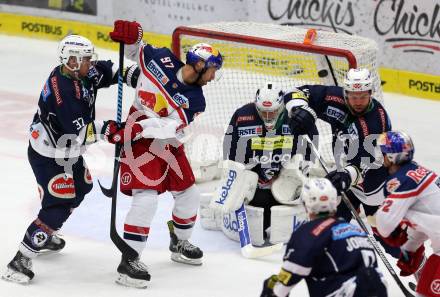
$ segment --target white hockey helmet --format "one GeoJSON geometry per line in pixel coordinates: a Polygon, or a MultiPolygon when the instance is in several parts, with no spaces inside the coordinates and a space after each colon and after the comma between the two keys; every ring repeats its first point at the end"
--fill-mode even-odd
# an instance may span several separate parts
{"type": "Polygon", "coordinates": [[[353,69],[352,67],[346,74],[345,78],[343,82],[343,87],[346,92],[354,92],[369,91],[373,91],[373,80],[371,74],[369,70],[365,68],[353,69]]]}
{"type": "Polygon", "coordinates": [[[303,202],[308,213],[316,214],[323,213],[331,213],[336,211],[338,203],[337,192],[335,188],[329,180],[325,178],[311,178],[306,180],[302,187],[301,198],[303,202]]]}
{"type": "Polygon", "coordinates": [[[84,57],[89,57],[96,60],[96,55],[94,52],[94,47],[91,41],[83,36],[75,35],[69,35],[64,38],[59,44],[58,51],[60,62],[62,64],[68,69],[72,71],[79,71],[82,61],[84,57]],[[68,62],[70,57],[76,57],[78,65],[75,69],[68,66],[68,62]]]}
{"type": "Polygon", "coordinates": [[[285,107],[284,102],[284,94],[283,90],[271,82],[269,82],[257,90],[256,94],[255,101],[256,108],[260,117],[264,121],[265,125],[268,130],[272,130],[274,128],[277,121],[279,117],[282,113],[285,107]]]}

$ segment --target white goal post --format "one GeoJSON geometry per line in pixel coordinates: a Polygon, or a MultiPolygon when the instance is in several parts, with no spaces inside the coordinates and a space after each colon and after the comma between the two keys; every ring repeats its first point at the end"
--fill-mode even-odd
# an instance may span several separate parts
{"type": "MultiPolygon", "coordinates": [[[[374,97],[382,102],[381,82],[378,71],[378,46],[373,40],[353,35],[317,30],[313,39],[304,38],[311,30],[294,27],[263,23],[239,22],[222,22],[175,28],[172,39],[172,50],[177,57],[184,59],[186,51],[195,43],[204,42],[210,44],[220,51],[224,58],[222,78],[203,87],[207,104],[206,111],[197,118],[188,130],[191,138],[185,147],[197,179],[205,180],[215,176],[213,171],[200,171],[201,168],[216,165],[222,157],[222,142],[225,130],[234,111],[241,106],[254,100],[257,88],[267,81],[275,82],[287,91],[293,87],[308,84],[340,85],[347,71],[351,68],[363,67],[371,70],[374,81],[374,97]]],[[[320,136],[319,151],[327,163],[334,164],[331,144],[331,132],[328,124],[321,121],[318,125],[320,136]]]]}

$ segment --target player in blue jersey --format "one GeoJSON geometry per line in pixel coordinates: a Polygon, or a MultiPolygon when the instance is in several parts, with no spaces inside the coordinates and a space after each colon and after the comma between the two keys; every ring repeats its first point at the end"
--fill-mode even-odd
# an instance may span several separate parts
{"type": "Polygon", "coordinates": [[[440,232],[437,227],[440,223],[440,179],[436,173],[413,161],[414,147],[412,140],[407,134],[399,131],[388,131],[379,138],[378,143],[384,156],[384,165],[389,172],[384,189],[386,199],[376,214],[377,231],[391,245],[398,247],[403,250],[396,265],[401,269],[400,276],[408,276],[414,274],[418,282],[416,290],[419,296],[427,296],[432,297],[440,295],[440,232]],[[424,265],[424,242],[430,240],[433,253],[429,257],[424,265]]]}
{"type": "Polygon", "coordinates": [[[382,275],[378,270],[375,252],[366,235],[358,226],[350,224],[345,220],[335,216],[337,205],[337,191],[326,178],[311,178],[304,183],[301,193],[301,197],[311,221],[304,224],[294,231],[288,243],[280,272],[264,281],[261,297],[282,297],[287,296],[297,283],[305,279],[311,297],[340,297],[344,296],[357,297],[387,297],[387,292],[382,275]]]}
{"type": "MultiPolygon", "coordinates": [[[[159,194],[170,191],[174,199],[174,206],[172,212],[172,220],[168,223],[171,239],[170,246],[171,260],[193,265],[201,265],[203,252],[188,241],[191,235],[196,220],[200,196],[197,190],[193,173],[183,147],[179,141],[184,127],[190,124],[196,116],[204,111],[206,105],[202,87],[214,79],[217,71],[222,65],[223,59],[219,51],[205,43],[197,44],[190,48],[186,56],[186,63],[181,62],[168,48],[157,48],[142,41],[142,27],[136,22],[117,20],[110,35],[113,40],[126,43],[125,53],[128,58],[136,62],[141,70],[136,90],[136,97],[130,110],[127,121],[136,121],[143,120],[162,127],[156,134],[150,134],[148,138],[139,140],[130,147],[124,147],[121,169],[120,188],[123,193],[132,196],[132,203],[124,223],[124,239],[140,256],[145,247],[151,225],[157,206],[159,194]]],[[[119,274],[117,282],[123,285],[138,287],[145,287],[150,278],[149,272],[139,259],[123,255],[117,270],[119,274]]]]}
{"type": "MultiPolygon", "coordinates": [[[[28,283],[34,276],[31,259],[40,254],[59,251],[65,246],[65,241],[55,234],[59,230],[75,208],[79,206],[85,195],[91,191],[93,180],[82,156],[87,146],[102,138],[112,143],[124,141],[124,129],[112,121],[95,121],[95,101],[98,89],[108,87],[117,82],[117,69],[111,61],[95,61],[94,45],[86,38],[76,35],[71,35],[64,38],[59,45],[58,52],[60,63],[51,73],[44,85],[39,98],[37,111],[30,128],[28,158],[37,181],[41,202],[41,208],[36,219],[29,225],[16,255],[8,265],[8,271],[3,275],[4,279],[20,283],[28,283]]],[[[141,124],[134,124],[129,138],[137,137],[143,130],[141,124]]],[[[130,72],[129,84],[136,82],[136,67],[131,67],[130,72]]]]}
{"type": "MultiPolygon", "coordinates": [[[[351,188],[352,192],[346,193],[356,209],[361,203],[368,215],[373,214],[384,199],[383,194],[383,184],[387,175],[386,170],[376,159],[374,152],[374,147],[377,137],[382,133],[391,129],[391,123],[386,111],[379,101],[372,97],[373,87],[373,80],[369,70],[365,69],[350,69],[346,76],[342,87],[336,86],[310,85],[301,86],[298,90],[286,95],[288,101],[285,106],[291,112],[291,125],[300,126],[306,132],[317,117],[329,123],[335,136],[334,147],[335,158],[338,169],[332,172],[327,176],[339,192],[351,188]],[[341,158],[343,154],[347,155],[347,164],[341,164],[341,158]]],[[[342,203],[338,209],[338,215],[347,219],[351,218],[350,210],[342,203]]]]}

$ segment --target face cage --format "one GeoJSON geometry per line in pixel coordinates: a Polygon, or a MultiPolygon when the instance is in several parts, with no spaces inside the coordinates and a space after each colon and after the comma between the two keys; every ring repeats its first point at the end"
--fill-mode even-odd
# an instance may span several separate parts
{"type": "Polygon", "coordinates": [[[284,107],[282,104],[278,109],[271,111],[261,111],[257,106],[257,111],[260,117],[263,121],[264,122],[267,129],[272,130],[279,118],[282,113],[284,107]]]}

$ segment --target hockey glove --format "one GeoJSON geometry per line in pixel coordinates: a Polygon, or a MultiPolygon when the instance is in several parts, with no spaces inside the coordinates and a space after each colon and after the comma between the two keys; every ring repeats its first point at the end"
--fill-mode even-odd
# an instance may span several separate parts
{"type": "Polygon", "coordinates": [[[420,267],[424,259],[424,249],[425,251],[424,245],[421,245],[415,252],[411,252],[402,250],[400,257],[397,263],[397,265],[400,269],[400,276],[408,276],[414,274],[420,267]]]}
{"type": "Polygon", "coordinates": [[[140,70],[136,63],[124,69],[123,78],[123,82],[127,84],[126,85],[131,87],[136,88],[138,80],[140,74],[140,70]]]}
{"type": "Polygon", "coordinates": [[[292,111],[290,120],[289,121],[289,126],[292,132],[293,133],[302,135],[306,134],[311,136],[315,130],[315,123],[317,116],[314,110],[305,104],[304,106],[294,108],[292,111]]]}
{"type": "Polygon", "coordinates": [[[350,175],[346,170],[340,171],[335,170],[327,174],[326,177],[333,185],[336,189],[339,195],[343,192],[344,192],[349,189],[350,186],[352,181],[350,175]]]}
{"type": "Polygon", "coordinates": [[[104,135],[104,139],[110,143],[114,144],[118,143],[122,144],[127,141],[131,141],[141,137],[141,134],[143,130],[142,126],[138,123],[134,123],[131,127],[127,127],[124,123],[118,124],[112,120],[108,120],[110,121],[105,121],[102,130],[102,134],[104,135]],[[130,137],[127,140],[126,137],[130,137]]]}
{"type": "Polygon", "coordinates": [[[126,44],[132,44],[137,43],[141,41],[143,35],[143,31],[141,25],[135,21],[131,22],[122,20],[118,20],[114,22],[114,27],[113,31],[109,33],[112,40],[116,42],[122,42],[126,44]]]}
{"type": "Polygon", "coordinates": [[[375,234],[380,237],[383,241],[391,247],[400,247],[404,244],[405,244],[408,239],[408,236],[406,231],[407,227],[406,224],[401,223],[389,236],[385,238],[378,233],[377,229],[373,227],[372,229],[374,233],[375,234]]]}
{"type": "Polygon", "coordinates": [[[275,285],[276,284],[278,280],[278,276],[276,275],[272,275],[272,276],[265,280],[263,284],[263,289],[261,294],[260,297],[276,297],[273,290],[275,285]]]}

